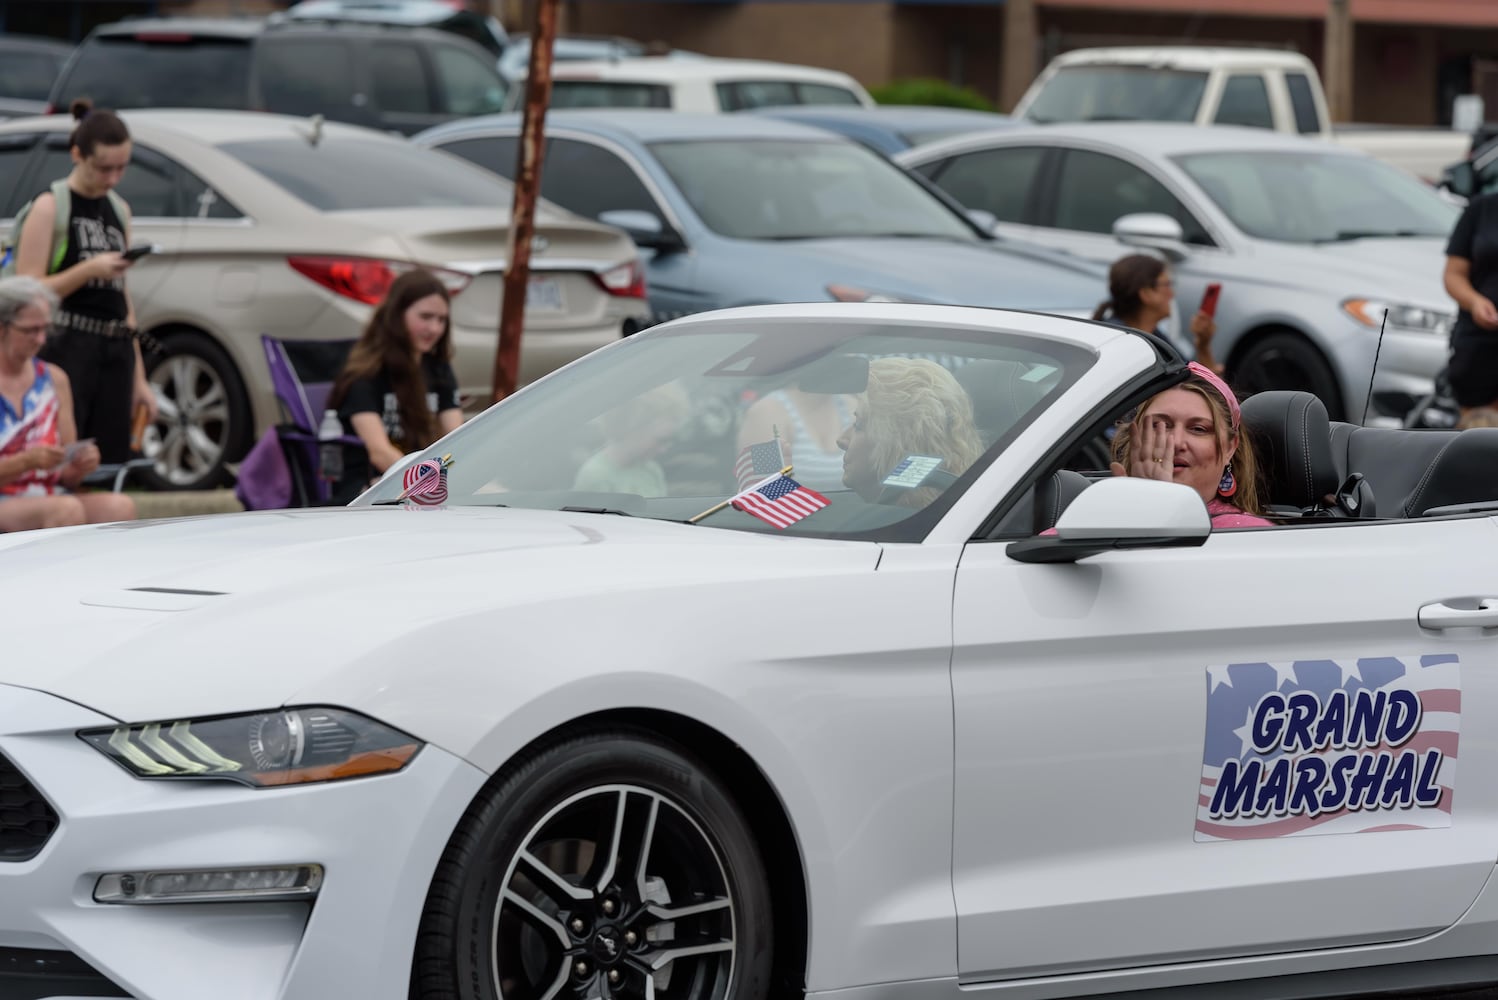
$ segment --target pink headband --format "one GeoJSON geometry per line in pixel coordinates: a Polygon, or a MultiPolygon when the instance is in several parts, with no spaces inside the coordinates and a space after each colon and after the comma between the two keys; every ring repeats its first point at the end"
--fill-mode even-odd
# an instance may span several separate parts
{"type": "Polygon", "coordinates": [[[1238,430],[1241,420],[1241,411],[1239,403],[1235,395],[1222,378],[1206,367],[1192,360],[1187,367],[1191,373],[1206,382],[1219,392],[1223,398],[1230,412],[1232,429],[1238,430]]]}

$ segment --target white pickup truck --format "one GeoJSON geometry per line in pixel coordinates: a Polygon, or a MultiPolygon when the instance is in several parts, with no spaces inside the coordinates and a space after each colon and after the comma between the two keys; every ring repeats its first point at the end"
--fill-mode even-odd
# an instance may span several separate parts
{"type": "Polygon", "coordinates": [[[1117,120],[1172,121],[1250,126],[1325,138],[1362,151],[1408,171],[1431,183],[1439,182],[1443,168],[1468,156],[1471,135],[1449,129],[1370,125],[1331,125],[1318,74],[1308,57],[1292,51],[1221,47],[1163,46],[1082,48],[1056,57],[1034,81],[1012,113],[1035,122],[1067,122],[1117,120]]]}

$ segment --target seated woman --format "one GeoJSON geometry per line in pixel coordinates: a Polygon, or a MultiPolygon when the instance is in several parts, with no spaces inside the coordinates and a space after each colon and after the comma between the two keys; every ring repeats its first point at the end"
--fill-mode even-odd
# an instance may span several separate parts
{"type": "MultiPolygon", "coordinates": [[[[907,456],[940,459],[939,470],[960,476],[984,451],[974,420],[971,400],[952,374],[933,361],[907,358],[883,358],[870,361],[866,391],[856,399],[854,419],[836,442],[843,451],[843,484],[867,501],[877,502],[886,491],[885,479],[907,456]]],[[[942,490],[931,485],[900,490],[893,504],[920,509],[939,496],[942,490]]]]}
{"type": "Polygon", "coordinates": [[[69,459],[67,449],[77,441],[70,383],[63,370],[36,357],[47,337],[57,296],[40,281],[31,277],[12,277],[0,280],[0,532],[133,519],[137,515],[132,498],[120,493],[75,493],[84,477],[100,465],[100,451],[91,441],[77,446],[69,459]]]}
{"type": "Polygon", "coordinates": [[[338,412],[346,434],[359,436],[364,447],[344,446],[343,475],[333,484],[331,504],[346,505],[373,480],[408,453],[424,448],[462,423],[455,374],[451,365],[450,296],[442,281],[429,271],[417,269],[397,277],[351,350],[326,404],[338,412]]]}
{"type": "Polygon", "coordinates": [[[690,401],[682,387],[674,382],[659,386],[611,410],[601,422],[606,444],[581,465],[572,487],[579,491],[623,493],[655,498],[666,496],[668,491],[667,477],[659,460],[689,415],[690,401]]]}
{"type": "Polygon", "coordinates": [[[1263,518],[1255,457],[1249,437],[1240,433],[1241,415],[1237,397],[1220,377],[1195,361],[1190,363],[1188,380],[1154,396],[1138,408],[1132,421],[1119,427],[1112,442],[1114,475],[1147,478],[1189,485],[1203,498],[1215,529],[1272,526],[1263,518]]]}

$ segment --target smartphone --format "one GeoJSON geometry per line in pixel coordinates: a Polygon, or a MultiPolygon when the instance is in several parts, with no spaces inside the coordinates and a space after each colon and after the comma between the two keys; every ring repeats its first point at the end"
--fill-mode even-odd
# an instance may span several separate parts
{"type": "Polygon", "coordinates": [[[1222,285],[1215,282],[1207,285],[1199,308],[1200,312],[1204,313],[1209,317],[1214,317],[1222,285]]]}
{"type": "Polygon", "coordinates": [[[122,255],[126,261],[135,261],[147,255],[157,252],[158,248],[153,244],[139,245],[141,246],[132,247],[124,251],[122,255]]]}

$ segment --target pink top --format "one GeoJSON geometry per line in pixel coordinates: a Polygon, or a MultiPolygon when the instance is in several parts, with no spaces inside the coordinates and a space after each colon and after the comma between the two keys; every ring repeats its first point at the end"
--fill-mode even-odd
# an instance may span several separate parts
{"type": "Polygon", "coordinates": [[[1248,514],[1221,498],[1215,498],[1206,504],[1211,520],[1212,529],[1248,528],[1273,526],[1273,522],[1261,517],[1248,514]]]}

